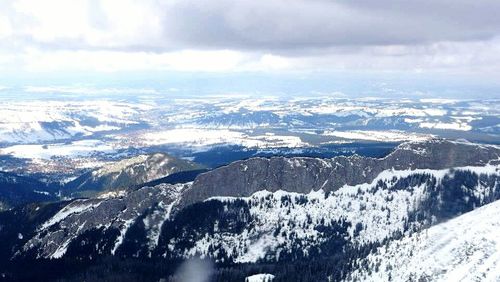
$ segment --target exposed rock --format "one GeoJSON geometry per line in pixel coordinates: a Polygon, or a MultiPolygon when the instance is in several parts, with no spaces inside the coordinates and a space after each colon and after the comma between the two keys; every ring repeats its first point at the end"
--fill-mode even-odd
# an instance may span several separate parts
{"type": "Polygon", "coordinates": [[[466,166],[480,166],[492,162],[498,162],[500,157],[500,151],[499,147],[436,139],[425,142],[411,142],[400,144],[390,155],[379,159],[356,156],[347,157],[341,156],[330,159],[306,158],[300,157],[294,158],[274,157],[269,159],[263,158],[254,158],[247,160],[234,162],[228,165],[200,175],[196,178],[192,186],[184,195],[176,210],[181,209],[187,205],[217,196],[247,197],[258,191],[265,190],[273,192],[279,190],[301,193],[307,193],[321,189],[327,192],[336,190],[344,185],[353,185],[370,182],[383,171],[389,169],[401,170],[428,169],[441,169],[466,166]]]}

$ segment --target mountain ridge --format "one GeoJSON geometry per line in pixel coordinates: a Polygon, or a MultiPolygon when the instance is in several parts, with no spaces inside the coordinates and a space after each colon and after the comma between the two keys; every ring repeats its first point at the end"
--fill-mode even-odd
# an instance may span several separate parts
{"type": "Polygon", "coordinates": [[[203,167],[193,162],[176,158],[164,153],[152,153],[154,154],[140,155],[112,163],[86,173],[65,185],[64,190],[68,193],[78,193],[84,191],[95,191],[99,192],[104,191],[122,189],[132,189],[137,186],[180,172],[202,169],[203,167]]]}
{"type": "Polygon", "coordinates": [[[190,204],[215,196],[238,196],[245,197],[265,188],[270,191],[276,191],[280,189],[291,192],[307,193],[321,189],[328,191],[334,191],[345,184],[353,185],[370,182],[382,171],[391,168],[401,170],[423,168],[441,169],[459,166],[474,165],[483,165],[490,161],[500,160],[500,147],[492,145],[482,145],[437,139],[424,142],[405,142],[398,146],[388,155],[382,158],[361,157],[357,155],[351,156],[340,156],[329,159],[299,157],[289,158],[282,157],[262,158],[255,158],[234,162],[230,164],[199,175],[194,181],[192,187],[186,191],[185,195],[179,204],[181,208],[190,204]],[[417,159],[421,163],[414,163],[417,159]]]}
{"type": "MultiPolygon", "coordinates": [[[[295,158],[248,159],[198,175],[193,183],[177,184],[163,184],[117,193],[109,193],[97,198],[72,200],[52,209],[50,214],[32,224],[25,223],[33,228],[16,233],[16,225],[11,225],[7,235],[0,233],[0,239],[15,247],[1,255],[15,260],[62,259],[90,260],[109,257],[151,259],[174,261],[201,256],[233,270],[252,264],[275,265],[282,262],[296,265],[300,262],[316,261],[315,267],[321,270],[307,277],[295,270],[294,275],[319,281],[331,278],[335,281],[348,278],[347,274],[365,267],[363,259],[387,244],[459,216],[500,199],[500,147],[437,140],[432,142],[401,144],[394,152],[383,158],[378,159],[355,156],[329,159],[295,158]],[[249,180],[268,181],[264,176],[274,177],[278,172],[283,174],[280,183],[286,186],[255,186],[258,191],[242,190],[230,183],[245,183],[249,180]],[[217,190],[198,198],[192,198],[192,189],[205,189],[201,184],[213,185],[212,175],[225,179],[217,190]],[[334,167],[344,168],[353,178],[362,175],[359,164],[371,164],[370,170],[375,176],[365,173],[363,181],[351,182],[348,174],[332,173],[334,167]],[[335,178],[342,183],[339,187],[323,185],[324,181],[335,178]],[[273,164],[269,172],[257,165],[263,162],[273,164]],[[239,173],[248,173],[250,177],[240,178],[239,173]],[[237,170],[235,174],[225,174],[230,169],[237,170]],[[295,173],[297,177],[286,180],[295,173]],[[451,153],[451,157],[440,158],[451,153]],[[295,191],[296,186],[304,189],[295,191]]],[[[277,266],[265,272],[276,275],[276,281],[284,281],[283,273],[277,266]]],[[[38,218],[37,209],[31,209],[32,217],[38,218]]],[[[0,214],[8,222],[14,218],[0,214]]]]}

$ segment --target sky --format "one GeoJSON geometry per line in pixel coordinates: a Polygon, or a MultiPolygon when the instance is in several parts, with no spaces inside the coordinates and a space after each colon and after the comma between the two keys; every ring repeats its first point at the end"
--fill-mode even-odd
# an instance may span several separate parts
{"type": "Polygon", "coordinates": [[[416,1],[390,0],[205,0],[201,1],[187,0],[0,0],[0,72],[2,76],[0,88],[8,88],[10,84],[48,84],[52,81],[61,84],[94,84],[101,78],[124,83],[134,78],[144,84],[171,81],[164,84],[167,89],[205,79],[215,89],[219,87],[225,91],[287,91],[301,79],[307,91],[383,92],[396,85],[406,88],[415,88],[415,92],[455,93],[462,91],[462,95],[499,95],[500,59],[500,0],[422,0],[416,1]],[[246,87],[234,88],[224,80],[241,81],[246,87]],[[357,83],[368,86],[362,90],[352,85],[357,83]],[[273,88],[273,84],[285,86],[273,88]]]}

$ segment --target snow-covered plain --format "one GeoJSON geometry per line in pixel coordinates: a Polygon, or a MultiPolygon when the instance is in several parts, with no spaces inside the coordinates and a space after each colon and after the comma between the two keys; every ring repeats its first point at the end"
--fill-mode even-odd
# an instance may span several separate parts
{"type": "Polygon", "coordinates": [[[150,110],[151,106],[144,104],[117,102],[103,100],[91,101],[65,102],[63,101],[36,101],[16,102],[2,102],[2,107],[0,110],[0,142],[17,143],[34,143],[46,141],[51,141],[72,138],[76,136],[89,136],[97,132],[101,132],[118,130],[129,125],[136,124],[142,120],[140,117],[144,112],[150,110]]]}
{"type": "MultiPolygon", "coordinates": [[[[0,143],[21,143],[28,144],[89,136],[102,132],[110,133],[139,124],[146,124],[152,128],[151,134],[161,131],[171,133],[170,142],[185,141],[183,131],[170,131],[180,128],[215,130],[231,129],[237,132],[218,132],[223,139],[225,134],[252,136],[248,131],[258,128],[302,129],[308,128],[312,130],[320,128],[332,131],[347,131],[344,126],[350,130],[373,131],[371,123],[376,125],[385,124],[388,130],[406,130],[410,127],[425,130],[435,129],[440,130],[467,131],[475,130],[473,122],[484,117],[498,117],[498,101],[454,101],[429,99],[413,100],[383,100],[351,99],[332,97],[293,99],[285,99],[281,97],[264,97],[259,98],[247,97],[209,97],[173,99],[167,104],[153,101],[143,102],[130,102],[106,100],[78,101],[5,101],[0,110],[0,143]]],[[[493,127],[499,122],[493,119],[480,126],[493,127]]],[[[228,136],[235,138],[243,136],[228,136]]]]}
{"type": "Polygon", "coordinates": [[[322,134],[328,136],[333,136],[349,140],[366,140],[375,141],[390,142],[413,141],[424,141],[430,139],[434,137],[434,135],[428,134],[424,134],[412,133],[396,130],[385,131],[369,130],[364,131],[362,130],[354,130],[350,131],[327,131],[322,134]]]}
{"type": "MultiPolygon", "coordinates": [[[[0,156],[6,155],[18,158],[48,160],[54,157],[82,158],[99,154],[116,154],[115,150],[133,150],[161,146],[181,148],[194,153],[218,146],[232,145],[261,149],[310,147],[359,141],[394,142],[413,140],[423,140],[436,136],[457,138],[457,133],[468,139],[483,138],[488,142],[500,135],[499,100],[469,101],[390,99],[349,99],[337,96],[314,97],[310,98],[259,97],[219,95],[193,98],[172,98],[166,102],[152,97],[146,101],[99,100],[95,95],[91,100],[56,100],[4,101],[0,110],[0,156]]],[[[103,158],[96,161],[106,161],[110,159],[103,158]]]]}
{"type": "Polygon", "coordinates": [[[224,129],[182,129],[175,129],[157,132],[148,133],[141,136],[143,143],[147,145],[174,144],[186,145],[197,148],[201,148],[216,145],[222,145],[226,144],[233,145],[240,145],[246,147],[266,148],[281,147],[287,147],[291,148],[309,146],[297,136],[280,136],[272,134],[260,135],[256,135],[252,136],[242,132],[224,129]]]}
{"type": "Polygon", "coordinates": [[[88,139],[86,140],[77,141],[66,143],[57,143],[46,145],[37,144],[15,145],[0,149],[0,155],[10,155],[17,158],[36,159],[42,159],[47,160],[53,157],[69,157],[88,156],[97,152],[112,153],[114,150],[114,145],[101,140],[92,140],[88,139]]]}

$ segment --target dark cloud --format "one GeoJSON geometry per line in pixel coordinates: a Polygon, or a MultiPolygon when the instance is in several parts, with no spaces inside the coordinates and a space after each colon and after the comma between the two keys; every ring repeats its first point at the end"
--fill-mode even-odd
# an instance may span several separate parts
{"type": "Polygon", "coordinates": [[[497,14],[500,9],[500,1],[494,0],[422,0],[418,1],[388,0],[375,1],[371,0],[332,1],[322,0],[261,0],[255,1],[209,0],[202,1],[185,0],[161,5],[163,12],[163,26],[165,34],[165,45],[178,44],[184,47],[201,47],[251,49],[300,49],[342,46],[385,45],[410,45],[425,44],[442,41],[464,41],[487,40],[500,34],[500,18],[497,14]]]}

